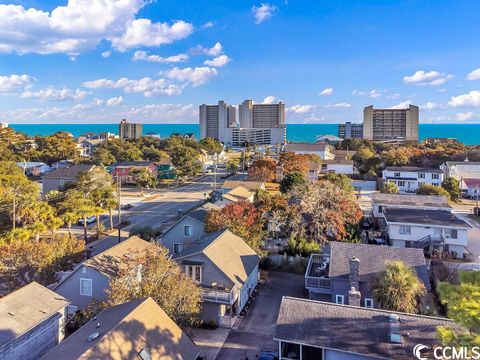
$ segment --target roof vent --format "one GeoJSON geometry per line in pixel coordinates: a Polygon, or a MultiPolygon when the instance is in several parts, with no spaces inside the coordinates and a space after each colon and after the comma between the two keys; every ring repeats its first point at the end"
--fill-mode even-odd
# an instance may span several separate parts
{"type": "Polygon", "coordinates": [[[400,319],[398,315],[396,314],[390,314],[389,316],[390,336],[390,342],[393,343],[402,343],[402,337],[400,331],[400,319]]]}
{"type": "Polygon", "coordinates": [[[89,341],[87,342],[90,342],[98,338],[100,334],[98,333],[100,332],[94,332],[89,335],[87,340],[89,341]]]}

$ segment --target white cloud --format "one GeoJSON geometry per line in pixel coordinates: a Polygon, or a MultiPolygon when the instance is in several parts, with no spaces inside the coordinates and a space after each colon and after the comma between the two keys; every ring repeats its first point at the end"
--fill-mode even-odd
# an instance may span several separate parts
{"type": "Polygon", "coordinates": [[[105,58],[109,58],[107,57],[111,56],[111,51],[107,50],[109,51],[103,51],[101,54],[102,57],[105,58]]]}
{"type": "Polygon", "coordinates": [[[14,93],[28,89],[32,86],[35,81],[33,77],[25,74],[21,75],[13,74],[9,76],[0,76],[0,93],[14,93]]]}
{"type": "Polygon", "coordinates": [[[211,21],[207,22],[202,25],[202,28],[207,29],[205,28],[210,28],[214,26],[214,23],[211,21]]]}
{"type": "Polygon", "coordinates": [[[454,107],[469,107],[480,108],[480,91],[476,90],[472,91],[471,91],[467,94],[465,94],[457,96],[453,96],[448,104],[449,106],[454,107]]]}
{"type": "Polygon", "coordinates": [[[21,98],[32,99],[44,101],[63,101],[74,100],[76,101],[84,99],[90,92],[78,89],[74,90],[69,88],[57,89],[50,87],[35,92],[28,90],[24,92],[20,95],[21,98]]]}
{"type": "Polygon", "coordinates": [[[274,12],[278,9],[273,5],[266,3],[262,3],[259,7],[255,6],[253,6],[251,10],[254,16],[256,25],[257,24],[259,24],[272,17],[274,12]]]}
{"type": "Polygon", "coordinates": [[[184,54],[179,54],[167,57],[162,57],[158,55],[150,55],[145,51],[135,51],[135,52],[132,58],[133,61],[139,61],[141,60],[149,62],[162,63],[176,63],[188,61],[189,57],[188,55],[184,54]]]}
{"type": "Polygon", "coordinates": [[[93,89],[99,89],[103,88],[110,89],[121,89],[126,93],[142,93],[147,97],[160,96],[164,95],[168,96],[177,95],[182,92],[182,88],[178,85],[169,83],[167,80],[161,78],[159,79],[153,79],[149,77],[144,77],[146,78],[136,79],[122,78],[116,81],[105,79],[101,79],[90,81],[83,83],[83,86],[93,89]]]}
{"type": "Polygon", "coordinates": [[[433,110],[444,109],[445,107],[444,105],[432,102],[428,102],[425,104],[420,106],[420,109],[425,110],[433,110]]]}
{"type": "Polygon", "coordinates": [[[275,103],[277,99],[276,98],[275,96],[268,96],[264,98],[262,102],[264,104],[271,104],[275,103]]]}
{"type": "Polygon", "coordinates": [[[194,88],[205,83],[211,78],[217,75],[218,73],[217,69],[210,67],[196,67],[194,68],[188,67],[181,69],[175,66],[173,69],[165,71],[164,74],[167,78],[183,82],[191,83],[194,88]]]}
{"type": "Polygon", "coordinates": [[[221,43],[217,42],[210,48],[206,48],[201,45],[198,45],[190,50],[191,55],[206,55],[216,57],[223,53],[223,47],[221,43]]]}
{"type": "Polygon", "coordinates": [[[374,89],[370,91],[365,91],[353,90],[352,93],[353,95],[358,96],[367,96],[370,98],[377,98],[381,96],[383,96],[382,95],[381,91],[374,89]]]}
{"type": "Polygon", "coordinates": [[[106,101],[106,105],[109,106],[113,106],[120,105],[123,101],[123,97],[122,96],[110,98],[107,100],[106,101]]]}
{"type": "Polygon", "coordinates": [[[314,105],[295,105],[288,107],[286,110],[286,112],[288,112],[296,114],[304,114],[310,112],[314,107],[314,105]]]}
{"type": "Polygon", "coordinates": [[[400,97],[400,93],[394,93],[388,96],[386,97],[389,99],[398,99],[400,97]]]}
{"type": "Polygon", "coordinates": [[[404,77],[403,80],[404,83],[409,85],[428,86],[436,86],[441,85],[445,83],[449,80],[453,79],[454,75],[442,73],[435,71],[428,71],[418,70],[413,75],[404,77]]]}
{"type": "Polygon", "coordinates": [[[456,120],[461,121],[468,121],[480,118],[475,113],[471,112],[462,112],[455,115],[456,120]]]}
{"type": "Polygon", "coordinates": [[[193,26],[183,21],[176,21],[171,25],[164,23],[153,23],[148,19],[135,19],[136,14],[151,1],[139,0],[69,0],[66,5],[56,7],[50,12],[32,8],[27,9],[20,5],[0,5],[0,52],[35,53],[43,54],[60,53],[75,55],[94,48],[103,40],[111,41],[116,49],[123,50],[137,46],[156,46],[172,42],[187,36],[193,31],[193,26]]]}
{"type": "Polygon", "coordinates": [[[412,103],[412,101],[411,100],[408,100],[401,102],[398,104],[391,107],[393,109],[405,109],[409,107],[412,103]]]}
{"type": "Polygon", "coordinates": [[[321,96],[328,96],[332,95],[334,91],[333,88],[329,87],[330,88],[326,88],[322,90],[319,94],[321,96]]]}
{"type": "Polygon", "coordinates": [[[207,60],[202,64],[215,67],[221,67],[225,65],[231,61],[231,57],[230,59],[227,55],[220,55],[220,56],[215,58],[211,60],[207,60]]]}
{"type": "Polygon", "coordinates": [[[324,108],[350,108],[351,106],[351,104],[343,102],[341,103],[336,103],[332,104],[332,103],[321,106],[324,108]]]}
{"type": "Polygon", "coordinates": [[[176,21],[171,25],[164,23],[154,23],[149,19],[137,19],[128,23],[125,33],[118,37],[114,37],[110,39],[113,47],[120,51],[125,51],[131,48],[142,46],[159,46],[165,44],[169,44],[175,41],[188,37],[193,31],[193,25],[182,20],[176,21]]]}
{"type": "Polygon", "coordinates": [[[480,78],[480,68],[479,68],[475,70],[474,70],[467,75],[467,80],[479,80],[480,78]]]}

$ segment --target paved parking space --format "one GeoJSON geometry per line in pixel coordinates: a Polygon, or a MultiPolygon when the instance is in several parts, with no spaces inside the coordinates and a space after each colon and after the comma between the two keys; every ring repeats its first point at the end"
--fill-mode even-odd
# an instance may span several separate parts
{"type": "Polygon", "coordinates": [[[226,340],[216,359],[219,360],[236,360],[255,359],[255,357],[261,349],[276,349],[277,345],[273,340],[276,321],[282,297],[283,296],[305,297],[304,278],[302,274],[293,274],[281,272],[270,272],[268,275],[268,281],[256,297],[255,302],[247,316],[239,321],[231,331],[226,340]]]}

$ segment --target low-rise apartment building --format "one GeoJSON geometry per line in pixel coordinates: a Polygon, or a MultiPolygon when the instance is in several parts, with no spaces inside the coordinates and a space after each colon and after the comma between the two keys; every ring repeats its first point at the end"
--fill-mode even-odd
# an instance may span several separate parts
{"type": "Polygon", "coordinates": [[[298,154],[314,154],[319,156],[321,160],[333,160],[335,157],[334,151],[334,147],[328,143],[324,142],[322,143],[289,143],[285,144],[284,148],[284,152],[292,152],[298,154]]]}
{"type": "Polygon", "coordinates": [[[442,170],[438,169],[405,166],[403,167],[388,167],[383,171],[382,176],[383,181],[386,182],[394,183],[401,193],[415,192],[420,186],[424,185],[441,186],[441,184],[444,179],[444,174],[442,170]]]}
{"type": "Polygon", "coordinates": [[[59,190],[63,190],[70,184],[74,183],[84,174],[92,170],[96,165],[78,164],[67,168],[59,168],[54,171],[46,173],[42,178],[42,189],[43,195],[51,191],[59,190]]]}

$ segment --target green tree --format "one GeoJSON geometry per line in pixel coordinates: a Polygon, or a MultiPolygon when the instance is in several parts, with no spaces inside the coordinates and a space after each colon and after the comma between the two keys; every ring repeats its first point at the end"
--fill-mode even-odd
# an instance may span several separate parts
{"type": "Polygon", "coordinates": [[[480,344],[480,272],[476,271],[459,271],[459,284],[451,284],[443,282],[439,283],[437,289],[440,296],[440,301],[447,306],[447,315],[452,318],[461,328],[449,327],[438,327],[437,332],[443,344],[448,345],[473,347],[474,346],[480,344]]]}
{"type": "Polygon", "coordinates": [[[396,194],[400,191],[399,190],[396,184],[393,182],[391,182],[387,181],[383,183],[381,187],[381,192],[387,194],[396,194]]]}
{"type": "Polygon", "coordinates": [[[417,189],[416,194],[419,195],[429,195],[440,196],[444,196],[449,199],[450,197],[449,193],[443,188],[439,186],[436,186],[428,184],[423,184],[417,189]]]}
{"type": "Polygon", "coordinates": [[[280,191],[284,194],[288,193],[290,190],[296,186],[302,185],[307,183],[308,180],[305,177],[303,173],[298,172],[294,172],[285,174],[280,183],[280,191]]]}
{"type": "Polygon", "coordinates": [[[443,189],[444,189],[448,192],[449,196],[452,201],[458,201],[458,200],[460,196],[460,190],[459,181],[456,179],[452,177],[448,177],[443,181],[441,185],[443,189]]]}
{"type": "Polygon", "coordinates": [[[187,176],[193,176],[200,172],[202,167],[198,159],[198,152],[194,149],[190,147],[182,145],[177,145],[170,148],[169,151],[171,158],[172,164],[175,169],[176,173],[179,178],[183,178],[187,176]]]}
{"type": "Polygon", "coordinates": [[[240,160],[237,156],[236,158],[231,158],[227,163],[226,167],[228,171],[233,174],[238,170],[240,164],[240,160]]]}
{"type": "Polygon", "coordinates": [[[143,253],[132,254],[127,260],[127,264],[117,277],[111,280],[108,295],[108,305],[115,305],[121,304],[132,300],[152,297],[159,306],[180,326],[195,325],[198,321],[198,315],[200,311],[201,299],[200,290],[191,277],[187,276],[180,267],[171,257],[166,249],[158,245],[152,245],[143,253]]]}
{"type": "Polygon", "coordinates": [[[210,154],[221,153],[223,149],[223,145],[216,139],[208,137],[201,139],[199,142],[200,147],[205,150],[210,154]]]}
{"type": "Polygon", "coordinates": [[[67,159],[78,159],[79,155],[76,146],[77,145],[73,137],[69,133],[61,131],[49,136],[37,136],[35,139],[40,160],[50,164],[57,161],[67,159]]]}
{"type": "Polygon", "coordinates": [[[130,170],[130,174],[135,177],[135,181],[138,187],[143,188],[154,188],[158,184],[158,180],[156,175],[144,167],[138,167],[130,170]]]}
{"type": "Polygon", "coordinates": [[[352,192],[353,191],[353,187],[350,179],[347,175],[343,174],[329,173],[323,178],[326,180],[338,186],[344,190],[348,192],[352,192]]]}
{"type": "Polygon", "coordinates": [[[382,309],[410,313],[417,313],[419,297],[425,293],[425,289],[424,285],[419,279],[413,269],[401,261],[387,261],[385,264],[386,269],[378,275],[374,282],[373,289],[373,295],[376,301],[378,302],[382,309]]]}
{"type": "Polygon", "coordinates": [[[49,230],[50,230],[53,236],[54,231],[64,224],[62,220],[57,214],[56,210],[46,202],[37,200],[19,209],[18,214],[18,219],[24,228],[31,231],[36,241],[38,241],[41,234],[49,230]]]}

